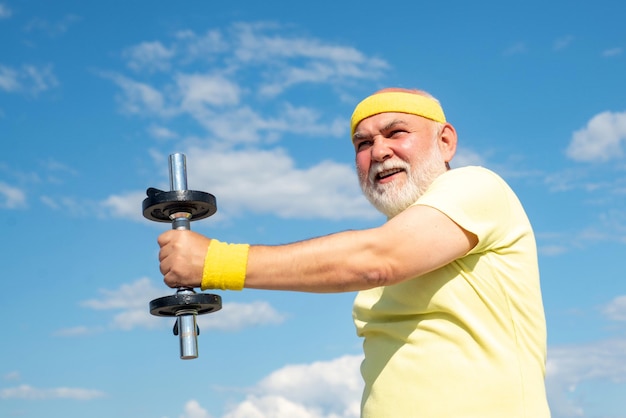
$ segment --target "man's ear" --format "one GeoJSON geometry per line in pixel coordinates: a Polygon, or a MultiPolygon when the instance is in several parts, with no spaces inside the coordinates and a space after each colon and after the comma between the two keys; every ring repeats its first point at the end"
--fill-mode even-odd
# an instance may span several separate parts
{"type": "Polygon", "coordinates": [[[441,154],[446,162],[449,163],[452,159],[456,152],[457,140],[457,134],[455,129],[450,123],[445,123],[441,132],[438,142],[440,148],[441,154]]]}

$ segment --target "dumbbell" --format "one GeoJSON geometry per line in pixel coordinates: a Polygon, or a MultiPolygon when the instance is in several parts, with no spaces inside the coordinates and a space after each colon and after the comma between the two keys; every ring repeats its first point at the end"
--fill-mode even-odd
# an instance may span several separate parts
{"type": "MultiPolygon", "coordinates": [[[[190,222],[206,218],[212,215],[217,211],[216,200],[213,195],[199,191],[187,190],[186,158],[184,154],[176,153],[169,156],[170,191],[164,191],[154,188],[148,188],[146,192],[147,196],[142,205],[143,215],[147,219],[158,222],[171,222],[173,230],[190,230],[190,222]]],[[[206,314],[218,311],[222,306],[221,296],[205,293],[196,293],[193,288],[185,287],[179,287],[174,295],[158,298],[151,301],[149,305],[150,313],[155,316],[176,317],[173,332],[180,337],[180,359],[193,359],[198,357],[198,348],[197,337],[200,332],[196,320],[198,315],[206,314]]]]}

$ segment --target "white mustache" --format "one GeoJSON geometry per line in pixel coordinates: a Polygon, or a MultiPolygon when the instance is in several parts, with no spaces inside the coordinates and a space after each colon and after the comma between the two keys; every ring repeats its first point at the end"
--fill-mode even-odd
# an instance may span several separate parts
{"type": "Polygon", "coordinates": [[[397,170],[403,170],[409,173],[410,166],[407,162],[398,159],[396,160],[387,160],[381,163],[376,162],[371,166],[368,174],[368,178],[371,183],[375,182],[377,178],[380,174],[388,171],[397,170]]]}

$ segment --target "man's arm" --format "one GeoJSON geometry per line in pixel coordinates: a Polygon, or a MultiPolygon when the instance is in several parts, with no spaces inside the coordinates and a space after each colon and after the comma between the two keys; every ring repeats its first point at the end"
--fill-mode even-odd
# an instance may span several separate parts
{"type": "MultiPolygon", "coordinates": [[[[439,268],[464,255],[477,244],[477,237],[462,228],[441,212],[431,207],[417,205],[409,208],[378,228],[356,231],[347,231],[291,244],[275,246],[250,246],[245,283],[245,288],[316,292],[320,293],[354,291],[398,283],[439,268]]],[[[204,258],[210,239],[188,231],[169,231],[159,236],[161,268],[166,284],[172,287],[185,286],[200,287],[204,258]]]]}

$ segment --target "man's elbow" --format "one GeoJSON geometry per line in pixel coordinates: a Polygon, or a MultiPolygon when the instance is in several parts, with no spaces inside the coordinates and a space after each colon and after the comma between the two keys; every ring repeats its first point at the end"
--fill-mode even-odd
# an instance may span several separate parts
{"type": "Polygon", "coordinates": [[[391,270],[387,268],[375,268],[367,270],[361,273],[361,281],[366,289],[391,285],[396,283],[396,279],[395,281],[391,270]]]}

